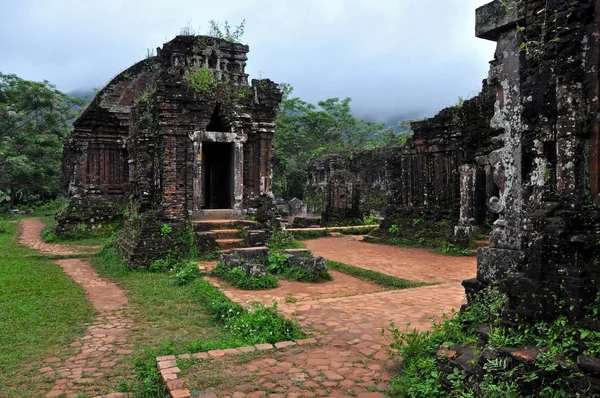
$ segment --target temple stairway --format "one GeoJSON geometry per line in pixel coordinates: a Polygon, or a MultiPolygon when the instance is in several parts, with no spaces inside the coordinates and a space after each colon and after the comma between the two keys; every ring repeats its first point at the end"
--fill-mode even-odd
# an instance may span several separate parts
{"type": "Polygon", "coordinates": [[[264,231],[260,230],[256,221],[242,219],[235,215],[232,210],[203,210],[202,214],[194,217],[192,223],[198,246],[205,249],[216,249],[220,251],[227,251],[233,249],[251,246],[262,246],[265,242],[261,242],[260,235],[264,235],[264,231]]]}

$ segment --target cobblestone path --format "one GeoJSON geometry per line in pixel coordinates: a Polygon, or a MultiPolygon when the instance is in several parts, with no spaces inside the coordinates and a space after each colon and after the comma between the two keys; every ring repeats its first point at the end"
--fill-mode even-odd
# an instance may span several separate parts
{"type": "MultiPolygon", "coordinates": [[[[44,396],[48,398],[62,396],[70,397],[85,396],[93,396],[106,393],[107,381],[112,377],[121,377],[115,372],[125,357],[133,352],[128,340],[129,329],[133,322],[124,315],[127,298],[122,290],[113,282],[100,278],[87,260],[73,258],[55,261],[70,276],[86,290],[88,298],[98,312],[96,318],[88,327],[85,335],[64,349],[66,358],[51,357],[44,360],[45,366],[39,370],[43,375],[55,379],[54,388],[44,396]]],[[[20,242],[24,245],[47,254],[64,255],[83,254],[78,248],[42,242],[41,235],[44,225],[39,219],[29,218],[21,221],[20,242]]],[[[119,397],[128,395],[116,393],[104,396],[119,397]]]]}

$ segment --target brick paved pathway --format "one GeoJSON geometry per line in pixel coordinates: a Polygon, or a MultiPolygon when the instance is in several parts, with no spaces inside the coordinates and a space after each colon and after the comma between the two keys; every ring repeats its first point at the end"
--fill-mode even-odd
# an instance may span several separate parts
{"type": "Polygon", "coordinates": [[[341,236],[311,240],[305,242],[308,249],[312,251],[315,256],[321,256],[326,258],[362,268],[376,271],[412,281],[444,283],[459,283],[466,279],[473,278],[476,274],[477,257],[463,257],[443,256],[421,248],[407,248],[362,242],[350,237],[341,236]]]}
{"type": "Polygon", "coordinates": [[[19,239],[21,244],[46,254],[62,255],[64,256],[68,255],[87,254],[98,249],[100,247],[94,246],[70,246],[53,243],[47,243],[42,240],[41,237],[45,225],[41,220],[34,218],[26,218],[21,221],[20,228],[20,235],[19,239]]]}
{"type": "MultiPolygon", "coordinates": [[[[49,398],[61,396],[71,397],[90,396],[106,393],[106,382],[113,377],[122,378],[115,371],[123,361],[123,357],[132,353],[132,346],[127,342],[128,330],[133,322],[125,316],[124,311],[127,299],[123,291],[113,282],[100,278],[88,261],[74,258],[55,261],[70,276],[86,290],[88,298],[98,311],[96,318],[88,327],[84,336],[64,349],[72,353],[65,359],[54,357],[45,359],[45,366],[39,370],[43,375],[56,379],[53,389],[45,395],[49,398]]],[[[44,226],[40,220],[31,218],[21,221],[20,242],[24,245],[45,253],[60,255],[80,254],[73,248],[56,244],[44,243],[41,239],[41,232],[44,226]]],[[[110,397],[128,396],[119,393],[110,395],[110,397]]]]}
{"type": "Polygon", "coordinates": [[[250,292],[223,286],[224,292],[230,299],[246,305],[253,300],[268,304],[279,301],[279,311],[287,317],[296,320],[316,337],[316,345],[288,348],[282,351],[267,352],[247,360],[215,356],[203,357],[191,364],[178,363],[184,367],[178,387],[183,396],[218,397],[348,397],[352,396],[364,398],[383,397],[389,381],[397,372],[397,366],[388,356],[385,348],[389,343],[379,330],[389,327],[392,320],[400,330],[417,328],[422,331],[431,329],[431,317],[441,320],[443,314],[459,308],[465,302],[464,289],[460,284],[461,280],[475,277],[477,261],[471,257],[451,257],[438,255],[422,249],[410,249],[365,243],[351,237],[343,236],[307,241],[307,246],[315,255],[414,281],[438,282],[437,285],[401,290],[377,291],[377,286],[333,271],[334,281],[316,285],[282,281],[280,288],[268,291],[250,292]],[[286,302],[285,296],[289,293],[299,300],[294,303],[286,302]],[[335,297],[338,292],[347,292],[347,297],[335,297]]]}
{"type": "MultiPolygon", "coordinates": [[[[330,271],[334,280],[321,283],[303,283],[280,280],[278,288],[260,291],[253,291],[237,289],[230,286],[218,279],[213,277],[207,278],[213,284],[220,287],[229,298],[243,304],[249,304],[255,302],[260,302],[266,305],[271,305],[276,302],[281,304],[287,301],[296,301],[301,302],[309,300],[318,300],[328,298],[343,297],[385,291],[386,289],[376,284],[364,281],[336,271],[330,271]]],[[[204,265],[208,270],[212,267],[204,265]]]]}

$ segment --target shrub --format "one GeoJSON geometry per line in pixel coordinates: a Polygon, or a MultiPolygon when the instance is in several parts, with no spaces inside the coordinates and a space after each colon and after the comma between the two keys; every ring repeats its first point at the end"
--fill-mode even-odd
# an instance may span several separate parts
{"type": "Polygon", "coordinates": [[[169,259],[159,259],[157,260],[156,260],[151,264],[149,268],[150,272],[154,272],[158,273],[171,271],[170,270],[174,267],[169,259]]]}
{"type": "Polygon", "coordinates": [[[290,233],[286,231],[276,231],[271,234],[265,245],[271,250],[281,250],[289,248],[293,248],[297,246],[297,244],[294,239],[294,236],[290,233]]]}
{"type": "Polygon", "coordinates": [[[198,92],[204,92],[209,91],[215,88],[217,84],[213,71],[205,65],[201,67],[201,68],[189,71],[186,77],[186,81],[191,88],[198,92]]]}
{"type": "Polygon", "coordinates": [[[247,344],[272,343],[300,339],[305,337],[297,323],[285,318],[277,312],[277,305],[270,307],[265,307],[259,304],[255,304],[252,309],[247,309],[233,302],[215,287],[206,281],[199,278],[196,282],[196,291],[201,301],[207,308],[214,320],[224,325],[232,334],[236,338],[243,341],[247,344]]]}
{"type": "Polygon", "coordinates": [[[264,277],[248,277],[245,272],[240,266],[232,269],[227,269],[220,261],[211,273],[211,274],[227,282],[237,288],[245,290],[263,290],[276,288],[278,286],[278,282],[276,278],[269,274],[264,277]]]}
{"type": "Polygon", "coordinates": [[[46,228],[45,227],[42,233],[42,240],[45,242],[55,242],[57,239],[57,237],[53,230],[46,228]]]}
{"type": "Polygon", "coordinates": [[[270,272],[274,274],[282,274],[290,267],[289,262],[287,256],[280,253],[275,253],[268,258],[268,262],[267,269],[270,272]]]}
{"type": "Polygon", "coordinates": [[[179,261],[173,266],[174,278],[176,284],[180,285],[184,285],[194,280],[200,276],[200,272],[196,263],[192,262],[183,261],[179,261]]]}

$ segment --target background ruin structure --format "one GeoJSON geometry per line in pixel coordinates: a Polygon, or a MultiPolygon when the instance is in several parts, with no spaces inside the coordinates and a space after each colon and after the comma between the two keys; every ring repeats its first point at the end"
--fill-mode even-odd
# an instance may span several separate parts
{"type": "Polygon", "coordinates": [[[119,218],[125,211],[128,219],[116,242],[120,252],[131,262],[145,264],[165,254],[173,244],[169,239],[159,239],[161,225],[166,224],[179,230],[189,221],[210,218],[241,218],[248,214],[254,215],[262,222],[267,222],[273,216],[274,200],[271,192],[272,170],[271,165],[274,124],[281,98],[278,85],[267,79],[253,80],[249,86],[245,70],[249,46],[207,36],[178,36],[157,50],[157,54],[139,62],[121,73],[100,91],[74,124],[74,131],[65,147],[63,165],[64,187],[70,207],[59,219],[59,231],[69,230],[82,223],[97,223],[108,218],[119,218]]]}
{"type": "Polygon", "coordinates": [[[458,227],[467,240],[474,227],[483,224],[495,216],[488,210],[487,201],[496,194],[496,186],[493,181],[492,169],[486,156],[493,148],[492,139],[500,132],[490,126],[489,121],[493,115],[496,92],[484,82],[481,93],[472,99],[440,111],[435,117],[411,124],[414,135],[402,146],[361,151],[345,155],[329,156],[315,161],[311,166],[305,199],[314,212],[321,213],[325,223],[340,223],[362,219],[372,214],[377,214],[384,218],[381,228],[383,233],[396,224],[400,233],[408,236],[439,237],[441,224],[458,227]]]}

